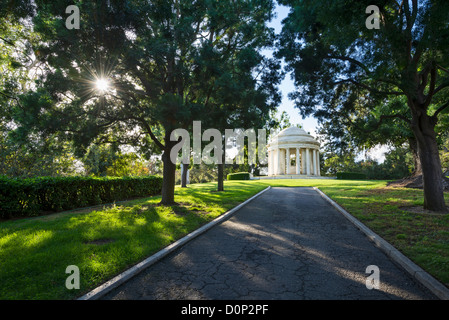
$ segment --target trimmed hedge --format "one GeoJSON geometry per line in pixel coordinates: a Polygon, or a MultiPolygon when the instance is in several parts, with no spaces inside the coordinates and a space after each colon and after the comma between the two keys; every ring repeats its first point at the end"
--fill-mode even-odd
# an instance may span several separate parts
{"type": "Polygon", "coordinates": [[[250,173],[246,172],[239,172],[237,173],[231,173],[227,175],[227,180],[250,180],[250,173]]]}
{"type": "Polygon", "coordinates": [[[362,173],[350,172],[338,172],[337,175],[337,179],[350,180],[363,180],[367,179],[367,178],[366,174],[362,173]]]}
{"type": "Polygon", "coordinates": [[[7,218],[29,216],[33,216],[48,212],[55,212],[72,209],[124,200],[136,197],[142,197],[159,194],[162,188],[162,177],[154,176],[146,176],[144,177],[103,177],[99,178],[89,177],[44,177],[21,179],[13,179],[4,177],[0,177],[0,218],[7,218]]]}

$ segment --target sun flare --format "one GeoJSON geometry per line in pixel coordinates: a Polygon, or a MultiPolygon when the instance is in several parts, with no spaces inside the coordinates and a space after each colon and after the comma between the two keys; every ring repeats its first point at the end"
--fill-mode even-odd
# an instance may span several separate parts
{"type": "Polygon", "coordinates": [[[105,92],[110,88],[109,81],[101,78],[96,80],[95,85],[97,90],[103,93],[104,92],[105,92]]]}

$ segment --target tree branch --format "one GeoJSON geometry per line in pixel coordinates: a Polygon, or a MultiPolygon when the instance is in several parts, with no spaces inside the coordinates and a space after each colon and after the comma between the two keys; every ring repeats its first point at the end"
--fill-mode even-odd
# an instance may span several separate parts
{"type": "Polygon", "coordinates": [[[14,47],[16,47],[14,43],[2,37],[0,37],[0,40],[2,40],[6,43],[14,47]]]}
{"type": "Polygon", "coordinates": [[[402,11],[403,8],[402,8],[404,4],[404,1],[402,1],[401,4],[398,5],[398,14],[400,15],[402,11]]]}
{"type": "Polygon", "coordinates": [[[335,59],[345,61],[351,62],[351,63],[355,64],[364,70],[366,74],[370,73],[370,70],[361,62],[355,59],[345,56],[328,56],[327,58],[331,59],[335,59]]]}
{"type": "Polygon", "coordinates": [[[436,74],[436,68],[432,68],[430,71],[430,77],[431,75],[429,91],[426,98],[424,105],[425,108],[427,108],[430,104],[435,93],[436,74]]]}
{"type": "Polygon", "coordinates": [[[431,64],[428,63],[423,69],[420,73],[419,71],[420,82],[418,87],[419,91],[424,91],[424,90],[427,85],[428,76],[431,70],[431,64]]]}
{"type": "Polygon", "coordinates": [[[403,115],[401,114],[396,114],[394,115],[381,115],[380,117],[380,121],[383,121],[385,119],[398,118],[404,121],[409,124],[411,123],[409,119],[403,115]]]}
{"type": "Polygon", "coordinates": [[[403,1],[404,5],[404,12],[407,24],[407,27],[405,31],[407,50],[407,56],[409,60],[409,62],[416,62],[417,60],[412,57],[412,30],[416,20],[418,8],[416,0],[412,0],[412,7],[410,11],[409,1],[403,1]]]}
{"type": "Polygon", "coordinates": [[[349,123],[349,125],[353,126],[354,127],[358,130],[365,132],[363,133],[368,133],[372,132],[376,130],[380,127],[384,120],[389,119],[397,118],[402,120],[406,122],[406,123],[410,125],[411,123],[409,119],[403,115],[402,114],[386,115],[381,115],[378,122],[375,125],[369,129],[367,129],[356,124],[348,115],[344,113],[343,115],[349,123]]]}
{"type": "Polygon", "coordinates": [[[446,108],[449,106],[449,101],[447,102],[438,108],[432,116],[432,117],[436,118],[440,112],[441,112],[446,108]]]}
{"type": "MultiPolygon", "coordinates": [[[[346,56],[335,56],[331,55],[326,57],[329,59],[335,59],[345,61],[347,61],[360,67],[366,74],[370,74],[372,73],[366,65],[365,65],[361,62],[353,58],[346,56]]],[[[393,81],[385,79],[374,79],[374,80],[394,85],[398,87],[399,87],[399,85],[393,81]]],[[[399,92],[396,93],[399,95],[399,92]]]]}
{"type": "Polygon", "coordinates": [[[363,87],[364,88],[374,93],[386,95],[394,95],[398,96],[400,95],[404,95],[404,93],[399,91],[380,91],[369,86],[365,84],[359,82],[352,79],[345,79],[343,80],[342,80],[332,83],[334,85],[342,83],[346,83],[349,82],[357,86],[363,87]]]}
{"type": "Polygon", "coordinates": [[[148,124],[143,118],[139,118],[140,122],[141,122],[152,139],[161,150],[164,150],[165,148],[165,147],[157,138],[152,131],[150,126],[148,124]]]}
{"type": "MultiPolygon", "coordinates": [[[[131,116],[120,119],[116,117],[114,117],[114,118],[119,121],[124,121],[128,119],[136,120],[138,122],[143,125],[143,126],[152,139],[161,150],[165,150],[165,147],[158,139],[154,134],[151,129],[151,128],[147,122],[143,117],[143,116],[138,117],[136,116],[131,116]]],[[[142,108],[136,103],[136,105],[139,109],[142,113],[143,112],[142,108]]],[[[129,97],[133,99],[135,100],[134,96],[129,97]]]]}
{"type": "Polygon", "coordinates": [[[449,87],[449,83],[445,83],[447,84],[442,84],[435,89],[433,93],[433,95],[434,95],[443,89],[449,87]]]}
{"type": "Polygon", "coordinates": [[[12,99],[16,101],[19,106],[22,110],[26,110],[25,109],[21,104],[19,98],[16,97],[8,94],[1,91],[0,90],[0,94],[10,99],[12,99]]]}
{"type": "Polygon", "coordinates": [[[393,115],[381,115],[378,122],[377,122],[375,126],[370,129],[358,128],[367,133],[377,130],[380,127],[384,120],[389,119],[398,118],[404,121],[408,124],[410,124],[410,121],[404,116],[400,114],[397,114],[393,115]]]}
{"type": "Polygon", "coordinates": [[[437,68],[438,68],[446,72],[447,73],[449,73],[449,70],[446,68],[442,67],[442,66],[437,64],[437,68]]]}

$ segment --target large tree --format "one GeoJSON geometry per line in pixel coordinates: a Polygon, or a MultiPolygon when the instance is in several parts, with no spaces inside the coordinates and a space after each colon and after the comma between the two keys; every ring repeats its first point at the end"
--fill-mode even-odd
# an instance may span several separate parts
{"type": "MultiPolygon", "coordinates": [[[[67,29],[65,23],[66,7],[72,3],[61,0],[51,1],[35,0],[35,15],[33,21],[35,29],[42,37],[40,45],[35,47],[35,53],[39,60],[46,62],[48,67],[37,87],[41,94],[47,96],[53,103],[44,108],[36,104],[28,106],[38,121],[31,121],[26,124],[41,123],[42,133],[56,131],[63,132],[78,145],[85,145],[102,135],[113,136],[117,142],[136,144],[148,141],[148,135],[162,152],[163,174],[162,204],[173,204],[176,165],[170,160],[170,151],[177,142],[170,140],[171,132],[178,128],[189,128],[193,120],[199,119],[209,108],[220,88],[229,88],[236,78],[232,76],[232,71],[254,72],[264,58],[255,51],[269,44],[271,31],[265,24],[271,17],[273,5],[272,0],[222,1],[207,0],[123,1],[119,0],[76,2],[81,16],[79,29],[67,29]],[[235,65],[235,70],[225,70],[227,74],[221,74],[220,65],[235,65]],[[162,139],[158,138],[154,132],[154,128],[162,128],[162,139]]],[[[265,87],[254,83],[253,91],[266,91],[265,87]]]]}
{"type": "Polygon", "coordinates": [[[28,117],[25,107],[31,101],[44,105],[46,101],[37,95],[29,94],[26,99],[19,98],[33,89],[33,84],[40,71],[42,66],[33,54],[33,44],[37,39],[29,20],[26,19],[33,13],[33,7],[31,2],[18,2],[7,0],[2,0],[0,5],[0,56],[0,174],[12,177],[23,177],[39,175],[46,175],[50,176],[70,174],[74,173],[74,158],[69,144],[62,140],[56,135],[42,136],[37,133],[17,126],[28,117]]]}
{"type": "Polygon", "coordinates": [[[406,125],[411,121],[405,97],[396,97],[388,99],[373,99],[369,100],[365,99],[366,90],[360,90],[354,91],[347,95],[344,91],[336,90],[333,95],[333,99],[325,106],[327,107],[314,113],[320,124],[319,134],[326,136],[327,146],[331,146],[335,149],[339,150],[343,150],[351,146],[356,146],[359,151],[370,149],[378,145],[387,145],[390,147],[398,148],[404,145],[408,146],[413,157],[414,165],[413,177],[420,176],[422,172],[416,140],[410,126],[406,125]]]}
{"type": "MultiPolygon", "coordinates": [[[[386,0],[382,1],[357,1],[337,0],[330,2],[306,0],[283,0],[279,2],[292,7],[290,13],[284,22],[278,55],[284,57],[289,68],[293,73],[296,86],[300,89],[292,96],[305,116],[326,109],[328,104],[338,90],[342,100],[358,90],[365,90],[364,99],[382,99],[401,96],[405,98],[410,116],[409,126],[417,143],[423,174],[424,196],[424,208],[436,211],[448,211],[445,204],[441,177],[442,173],[435,130],[440,113],[449,107],[449,101],[441,101],[449,87],[449,3],[443,0],[407,1],[386,0]],[[376,5],[379,10],[379,29],[368,29],[373,17],[365,13],[369,5],[376,5]]],[[[400,118],[403,114],[397,113],[388,116],[400,118]]]]}

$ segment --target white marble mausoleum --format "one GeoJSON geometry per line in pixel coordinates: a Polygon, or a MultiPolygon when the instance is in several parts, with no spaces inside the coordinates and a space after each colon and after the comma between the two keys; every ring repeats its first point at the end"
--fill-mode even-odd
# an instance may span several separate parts
{"type": "Polygon", "coordinates": [[[268,155],[268,176],[298,175],[307,176],[320,176],[319,153],[320,144],[314,138],[301,128],[295,127],[290,127],[281,131],[269,141],[267,145],[268,155]]]}

